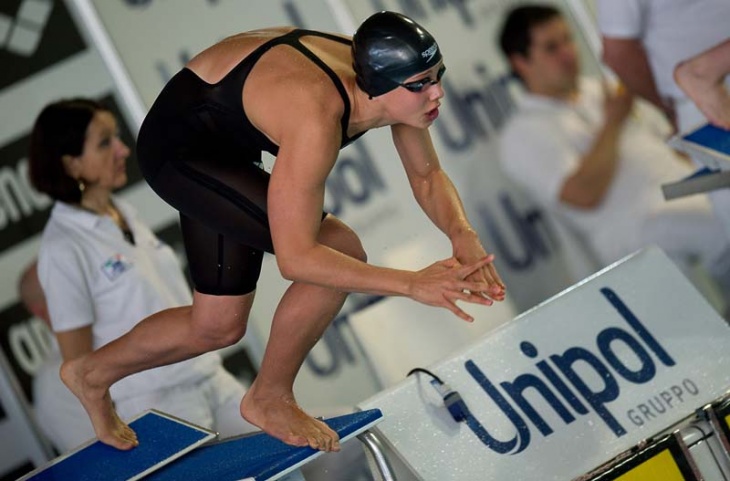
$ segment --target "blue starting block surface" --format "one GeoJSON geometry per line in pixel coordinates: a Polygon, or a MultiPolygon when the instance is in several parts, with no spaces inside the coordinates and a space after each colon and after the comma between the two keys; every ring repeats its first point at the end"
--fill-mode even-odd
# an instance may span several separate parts
{"type": "Polygon", "coordinates": [[[216,437],[216,433],[154,410],[145,412],[130,423],[137,435],[140,443],[138,447],[128,451],[121,451],[97,441],[82,446],[23,477],[18,481],[90,481],[101,480],[108,481],[137,480],[206,442],[216,437]]]}
{"type": "MultiPolygon", "coordinates": [[[[171,463],[148,476],[145,480],[158,481],[175,481],[191,479],[199,481],[272,481],[285,476],[323,453],[308,447],[303,448],[290,446],[264,433],[260,433],[223,440],[204,446],[171,463]]],[[[324,420],[330,427],[338,433],[342,443],[367,430],[382,420],[383,416],[378,408],[355,413],[324,420]]]]}

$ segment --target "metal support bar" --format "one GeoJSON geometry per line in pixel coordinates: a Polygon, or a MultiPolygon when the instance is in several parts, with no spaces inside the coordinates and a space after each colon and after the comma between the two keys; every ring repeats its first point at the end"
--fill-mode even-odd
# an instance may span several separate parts
{"type": "Polygon", "coordinates": [[[379,471],[383,481],[396,481],[395,476],[388,460],[384,453],[381,441],[376,434],[368,430],[356,436],[362,442],[371,454],[379,471]]]}

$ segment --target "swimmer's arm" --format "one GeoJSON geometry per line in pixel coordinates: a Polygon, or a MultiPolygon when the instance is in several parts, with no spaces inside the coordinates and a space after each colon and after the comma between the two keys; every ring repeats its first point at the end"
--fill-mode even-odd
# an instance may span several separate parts
{"type": "Polygon", "coordinates": [[[357,292],[393,296],[406,296],[428,305],[445,308],[464,320],[473,321],[472,317],[456,305],[457,300],[490,306],[491,300],[472,293],[484,292],[488,286],[479,280],[466,280],[470,275],[484,266],[492,259],[485,257],[462,267],[453,259],[437,262],[419,271],[414,272],[373,266],[328,247],[325,243],[346,251],[348,241],[355,250],[359,248],[358,239],[347,231],[335,240],[332,231],[325,232],[320,221],[327,175],[334,164],[339,146],[339,127],[333,129],[307,127],[281,142],[278,156],[273,169],[268,192],[269,221],[277,260],[282,275],[290,280],[319,285],[343,292],[357,292]]]}
{"type": "Polygon", "coordinates": [[[64,361],[68,361],[79,357],[92,351],[93,349],[93,338],[91,325],[87,325],[79,328],[55,333],[60,349],[61,354],[64,361]]]}
{"type": "MultiPolygon", "coordinates": [[[[445,171],[441,167],[428,130],[418,128],[403,124],[395,124],[391,128],[394,143],[402,162],[415,198],[422,209],[437,228],[446,234],[452,245],[454,258],[463,264],[469,264],[487,255],[477,233],[469,222],[462,202],[455,187],[445,171]]],[[[490,263],[469,279],[480,281],[485,281],[490,285],[489,296],[496,300],[503,300],[505,287],[493,264],[490,263]]]]}
{"type": "Polygon", "coordinates": [[[391,127],[392,135],[395,146],[402,162],[415,198],[419,205],[432,222],[453,241],[462,236],[477,236],[467,217],[462,202],[452,182],[441,166],[435,150],[428,130],[417,128],[403,124],[396,124],[391,127]]]}
{"type": "Polygon", "coordinates": [[[286,112],[286,115],[277,114],[274,122],[267,122],[263,115],[257,118],[272,138],[278,140],[279,152],[273,168],[268,191],[268,215],[277,262],[282,275],[289,280],[318,285],[342,292],[356,292],[392,296],[406,296],[428,305],[445,308],[466,321],[474,319],[455,304],[457,300],[486,305],[492,303],[487,299],[470,293],[484,291],[487,286],[482,281],[465,279],[492,259],[485,256],[465,265],[460,265],[452,259],[437,262],[419,271],[409,271],[373,266],[330,247],[353,252],[360,248],[357,237],[341,228],[345,234],[335,239],[332,231],[326,232],[322,229],[321,214],[324,202],[325,181],[337,158],[341,141],[340,122],[343,111],[342,102],[331,102],[337,93],[329,81],[307,82],[306,95],[290,95],[294,89],[301,89],[300,82],[294,82],[278,95],[270,97],[264,112],[286,112]]]}
{"type": "Polygon", "coordinates": [[[289,280],[311,283],[347,292],[359,292],[383,295],[408,295],[412,272],[372,266],[340,252],[320,242],[321,213],[323,208],[326,178],[334,164],[339,150],[340,134],[337,120],[333,121],[310,121],[296,128],[296,132],[289,132],[281,142],[278,155],[271,174],[268,197],[269,220],[278,266],[283,276],[289,280]]]}

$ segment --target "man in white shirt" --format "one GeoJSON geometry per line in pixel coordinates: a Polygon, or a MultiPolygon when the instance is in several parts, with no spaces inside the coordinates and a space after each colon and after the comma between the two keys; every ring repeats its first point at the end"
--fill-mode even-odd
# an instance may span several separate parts
{"type": "Polygon", "coordinates": [[[665,144],[663,132],[647,120],[651,117],[633,105],[632,96],[624,88],[612,89],[595,80],[579,77],[580,64],[570,28],[559,12],[551,6],[526,6],[513,9],[505,22],[500,41],[504,53],[526,90],[517,112],[509,121],[502,134],[500,159],[505,173],[547,209],[561,219],[589,244],[603,263],[608,264],[648,244],[657,244],[678,263],[691,258],[700,258],[711,274],[724,286],[730,286],[729,272],[721,261],[730,244],[721,226],[714,217],[707,197],[698,195],[668,202],[663,201],[660,184],[690,175],[692,167],[665,144]]]}
{"type": "Polygon", "coordinates": [[[703,122],[704,118],[696,107],[674,81],[673,72],[678,64],[730,38],[730,1],[721,0],[597,0],[598,22],[603,41],[603,57],[605,62],[621,79],[629,89],[653,103],[668,113],[676,112],[677,127],[683,131],[703,122]]]}
{"type": "MultiPolygon", "coordinates": [[[[680,63],[713,47],[730,38],[730,0],[597,0],[598,22],[603,40],[603,57],[605,62],[631,90],[661,108],[673,122],[680,132],[688,131],[706,122],[706,118],[692,100],[678,87],[673,73],[680,63]]],[[[716,216],[721,220],[726,232],[730,233],[730,188],[712,191],[709,196],[716,216]]],[[[726,78],[725,85],[730,87],[730,78],[726,78]]]]}

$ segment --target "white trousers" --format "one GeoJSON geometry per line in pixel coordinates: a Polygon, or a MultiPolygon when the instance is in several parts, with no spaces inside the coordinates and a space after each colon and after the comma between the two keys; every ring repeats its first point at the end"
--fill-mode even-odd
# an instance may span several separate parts
{"type": "Polygon", "coordinates": [[[243,385],[222,367],[214,375],[195,383],[186,383],[149,392],[120,400],[115,400],[116,409],[121,418],[126,421],[149,409],[156,409],[203,427],[218,432],[221,438],[257,431],[258,429],[243,419],[240,414],[240,403],[246,391],[243,385]]]}
{"type": "Polygon", "coordinates": [[[61,381],[59,373],[62,361],[58,352],[50,352],[44,362],[34,376],[32,383],[35,415],[40,428],[46,437],[60,453],[66,452],[96,436],[88,416],[76,397],[71,393],[61,381]]]}

